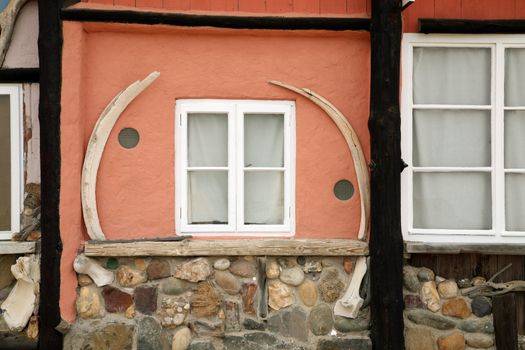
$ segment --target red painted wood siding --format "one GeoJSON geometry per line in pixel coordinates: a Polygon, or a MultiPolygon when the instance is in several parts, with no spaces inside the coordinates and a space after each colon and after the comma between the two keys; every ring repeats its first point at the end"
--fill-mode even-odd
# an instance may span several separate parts
{"type": "Polygon", "coordinates": [[[418,18],[446,18],[479,19],[514,19],[525,18],[525,0],[430,0],[416,0],[416,2],[403,12],[404,22],[404,32],[418,32],[418,18]]]}
{"type": "Polygon", "coordinates": [[[279,14],[287,13],[292,14],[317,15],[353,16],[358,17],[369,16],[371,11],[370,6],[371,0],[82,0],[82,2],[88,3],[119,6],[123,6],[150,9],[163,9],[175,11],[198,11],[237,12],[279,14]]]}

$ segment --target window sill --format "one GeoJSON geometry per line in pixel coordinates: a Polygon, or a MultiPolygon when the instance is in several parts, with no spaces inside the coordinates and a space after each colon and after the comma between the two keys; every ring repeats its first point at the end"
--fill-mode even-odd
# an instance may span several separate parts
{"type": "Polygon", "coordinates": [[[26,254],[37,253],[40,249],[39,242],[29,242],[7,241],[0,241],[0,255],[19,254],[26,254]]]}
{"type": "Polygon", "coordinates": [[[412,242],[405,242],[405,251],[409,254],[472,254],[495,255],[525,255],[525,243],[496,243],[498,244],[480,243],[475,244],[467,243],[434,243],[412,242]]]}
{"type": "Polygon", "coordinates": [[[85,243],[84,251],[86,256],[110,257],[153,256],[244,256],[248,255],[259,256],[363,256],[368,254],[368,243],[357,240],[315,240],[305,239],[301,240],[283,239],[258,239],[236,240],[194,240],[189,239],[181,241],[142,241],[125,243],[108,241],[89,241],[85,243]]]}

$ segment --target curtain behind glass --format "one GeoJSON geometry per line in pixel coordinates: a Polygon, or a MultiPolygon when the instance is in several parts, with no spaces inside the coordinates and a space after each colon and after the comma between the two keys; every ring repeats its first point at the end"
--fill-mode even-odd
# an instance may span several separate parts
{"type": "Polygon", "coordinates": [[[10,135],[10,95],[0,95],[0,231],[11,231],[11,158],[10,135]]]}

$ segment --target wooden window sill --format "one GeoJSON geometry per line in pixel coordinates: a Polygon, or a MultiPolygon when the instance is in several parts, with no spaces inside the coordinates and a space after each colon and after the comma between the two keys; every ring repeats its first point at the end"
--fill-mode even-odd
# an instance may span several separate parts
{"type": "Polygon", "coordinates": [[[337,240],[322,240],[306,239],[302,240],[280,239],[256,239],[234,240],[193,240],[189,239],[181,241],[142,241],[133,242],[89,241],[85,243],[84,251],[86,256],[99,257],[170,256],[244,256],[248,255],[259,256],[363,256],[368,254],[368,243],[362,241],[341,239],[337,240]]]}
{"type": "Polygon", "coordinates": [[[39,242],[29,242],[7,241],[0,241],[0,255],[17,254],[25,254],[38,253],[40,246],[39,242]]]}
{"type": "Polygon", "coordinates": [[[525,243],[488,244],[477,244],[455,243],[433,243],[411,242],[405,242],[405,251],[409,254],[473,254],[496,255],[525,255],[525,243]]]}

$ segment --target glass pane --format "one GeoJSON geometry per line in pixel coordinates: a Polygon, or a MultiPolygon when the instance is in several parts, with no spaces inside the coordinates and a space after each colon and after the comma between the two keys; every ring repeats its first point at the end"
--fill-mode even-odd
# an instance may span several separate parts
{"type": "Polygon", "coordinates": [[[209,114],[192,113],[188,115],[188,166],[192,167],[205,166],[220,166],[224,167],[228,165],[228,114],[209,114]]]}
{"type": "Polygon", "coordinates": [[[492,102],[490,98],[491,86],[491,48],[464,48],[421,47],[414,48],[413,79],[413,86],[414,104],[448,104],[471,105],[488,105],[492,102]]]}
{"type": "Polygon", "coordinates": [[[491,207],[491,173],[478,173],[470,172],[468,173],[414,173],[413,180],[413,209],[414,215],[413,220],[414,228],[433,229],[479,229],[486,230],[492,228],[491,207]]]}
{"type": "Polygon", "coordinates": [[[245,186],[244,205],[245,224],[283,224],[284,220],[284,172],[244,172],[244,182],[245,186]]]}
{"type": "Polygon", "coordinates": [[[525,106],[525,49],[521,48],[505,49],[505,106],[525,106]]]}
{"type": "Polygon", "coordinates": [[[190,171],[188,174],[188,223],[193,224],[228,224],[228,171],[190,171]]]}
{"type": "Polygon", "coordinates": [[[11,231],[11,171],[10,138],[10,104],[9,95],[0,95],[0,231],[11,231]]]}
{"type": "Polygon", "coordinates": [[[505,111],[505,141],[504,145],[505,149],[505,168],[525,168],[525,111],[505,111]]]}
{"type": "Polygon", "coordinates": [[[491,126],[490,111],[460,110],[414,110],[413,131],[413,160],[414,166],[491,166],[491,126]]]}
{"type": "Polygon", "coordinates": [[[280,114],[245,114],[244,123],[244,129],[245,167],[284,167],[284,115],[280,114]]]}
{"type": "Polygon", "coordinates": [[[525,231],[525,208],[523,205],[523,200],[525,197],[525,174],[505,174],[506,182],[505,191],[506,195],[505,202],[506,224],[506,231],[525,231]]]}

